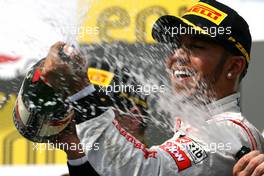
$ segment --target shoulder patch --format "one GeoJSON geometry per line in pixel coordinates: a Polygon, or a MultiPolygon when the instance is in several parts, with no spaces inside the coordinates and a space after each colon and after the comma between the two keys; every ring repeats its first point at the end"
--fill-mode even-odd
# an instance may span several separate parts
{"type": "Polygon", "coordinates": [[[169,141],[159,147],[169,154],[173,158],[175,162],[178,167],[179,171],[181,171],[190,167],[192,166],[191,161],[183,150],[178,146],[174,143],[169,141]]]}
{"type": "Polygon", "coordinates": [[[208,156],[206,152],[201,145],[200,146],[197,142],[190,138],[185,136],[185,137],[180,138],[176,139],[176,142],[180,144],[181,144],[182,148],[183,148],[188,152],[191,157],[194,164],[197,164],[207,158],[208,156]]]}

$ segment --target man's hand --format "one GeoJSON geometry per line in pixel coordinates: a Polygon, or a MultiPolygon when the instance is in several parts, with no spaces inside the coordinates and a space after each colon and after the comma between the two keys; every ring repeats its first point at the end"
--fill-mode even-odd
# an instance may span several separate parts
{"type": "MultiPolygon", "coordinates": [[[[72,119],[71,123],[62,133],[58,135],[56,140],[51,142],[56,144],[55,146],[62,150],[67,154],[67,158],[70,160],[74,160],[83,157],[85,154],[81,145],[78,137],[76,131],[75,123],[72,119]]],[[[73,117],[72,118],[73,120],[73,117]]]]}
{"type": "Polygon", "coordinates": [[[69,46],[62,42],[57,42],[51,47],[47,56],[45,60],[44,61],[42,69],[42,74],[45,78],[47,81],[53,88],[58,89],[65,91],[67,95],[71,95],[77,92],[82,89],[86,86],[88,85],[88,81],[86,73],[86,67],[85,69],[86,64],[85,60],[81,57],[77,50],[70,46],[69,46]],[[63,52],[67,54],[68,57],[69,55],[69,60],[65,60],[60,56],[59,51],[63,48],[63,52]]]}
{"type": "Polygon", "coordinates": [[[253,151],[242,157],[234,167],[233,170],[233,175],[236,176],[263,176],[264,174],[264,154],[263,154],[258,151],[253,151]]]}

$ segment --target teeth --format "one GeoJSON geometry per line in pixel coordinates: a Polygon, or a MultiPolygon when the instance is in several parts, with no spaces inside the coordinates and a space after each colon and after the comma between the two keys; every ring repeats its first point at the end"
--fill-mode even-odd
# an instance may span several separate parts
{"type": "Polygon", "coordinates": [[[191,72],[187,71],[179,70],[177,70],[173,72],[175,74],[173,75],[177,77],[186,76],[192,76],[193,74],[191,72]]]}
{"type": "Polygon", "coordinates": [[[187,72],[178,70],[174,71],[175,76],[176,75],[180,75],[187,74],[187,72]]]}

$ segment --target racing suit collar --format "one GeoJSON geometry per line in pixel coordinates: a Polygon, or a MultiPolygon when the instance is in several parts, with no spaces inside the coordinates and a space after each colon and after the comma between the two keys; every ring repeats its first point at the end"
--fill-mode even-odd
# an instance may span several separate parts
{"type": "Polygon", "coordinates": [[[207,105],[206,104],[206,109],[209,111],[210,115],[214,116],[218,114],[220,114],[224,112],[232,112],[239,113],[240,111],[240,93],[235,93],[233,94],[232,94],[223,98],[213,102],[207,105]]]}

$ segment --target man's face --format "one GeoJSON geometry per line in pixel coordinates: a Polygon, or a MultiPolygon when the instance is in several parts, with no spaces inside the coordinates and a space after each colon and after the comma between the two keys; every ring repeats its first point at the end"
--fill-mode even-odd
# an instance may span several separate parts
{"type": "Polygon", "coordinates": [[[172,85],[177,93],[185,92],[187,96],[195,95],[199,93],[202,94],[210,92],[212,93],[216,88],[217,90],[218,85],[223,83],[222,75],[225,62],[227,57],[227,53],[224,48],[208,40],[200,39],[196,37],[192,37],[187,35],[180,38],[180,45],[169,57],[167,63],[168,68],[170,72],[170,77],[172,85]]]}

